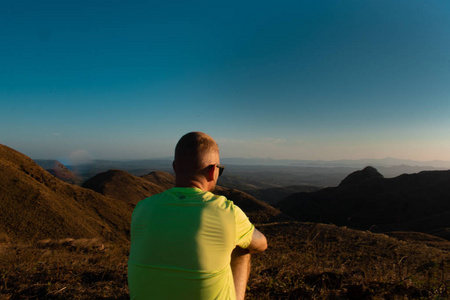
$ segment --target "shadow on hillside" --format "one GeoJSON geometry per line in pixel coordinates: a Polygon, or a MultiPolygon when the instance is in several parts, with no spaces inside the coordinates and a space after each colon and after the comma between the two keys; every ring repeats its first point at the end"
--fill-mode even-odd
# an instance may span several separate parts
{"type": "MultiPolygon", "coordinates": [[[[292,222],[282,222],[259,225],[258,228],[268,237],[269,247],[265,252],[252,256],[252,267],[246,299],[437,299],[449,298],[450,242],[443,240],[430,245],[420,240],[402,240],[382,234],[353,230],[332,225],[292,222]]],[[[7,299],[128,299],[127,276],[127,262],[129,245],[105,244],[101,248],[99,244],[83,242],[84,247],[73,248],[74,242],[64,238],[65,242],[54,240],[47,243],[26,244],[0,243],[0,294],[7,299]]]]}

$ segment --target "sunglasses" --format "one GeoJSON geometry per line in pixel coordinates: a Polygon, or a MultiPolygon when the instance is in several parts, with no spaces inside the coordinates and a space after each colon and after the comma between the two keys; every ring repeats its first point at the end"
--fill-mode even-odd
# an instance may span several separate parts
{"type": "Polygon", "coordinates": [[[225,166],[218,164],[216,164],[216,167],[219,168],[219,176],[221,176],[224,170],[225,166]]]}

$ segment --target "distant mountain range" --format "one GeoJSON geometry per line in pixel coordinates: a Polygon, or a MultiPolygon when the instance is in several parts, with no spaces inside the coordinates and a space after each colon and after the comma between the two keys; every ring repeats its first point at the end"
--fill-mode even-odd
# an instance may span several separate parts
{"type": "MultiPolygon", "coordinates": [[[[361,168],[369,165],[377,167],[409,166],[414,167],[422,167],[446,169],[450,169],[450,161],[433,160],[431,161],[418,161],[405,159],[389,158],[379,159],[364,159],[352,160],[348,159],[338,160],[306,160],[284,159],[258,158],[221,158],[222,164],[259,166],[292,166],[315,167],[342,167],[361,168]]],[[[97,165],[99,168],[104,167],[115,166],[125,170],[143,168],[156,168],[165,171],[172,171],[172,157],[164,157],[166,158],[127,160],[93,160],[89,163],[75,164],[66,164],[67,167],[71,167],[87,165],[97,165]]],[[[34,159],[37,163],[45,168],[50,168],[56,160],[34,159]]]]}
{"type": "MultiPolygon", "coordinates": [[[[305,186],[325,187],[338,185],[342,179],[350,173],[363,168],[368,165],[374,166],[386,177],[394,177],[403,174],[417,173],[426,170],[439,170],[450,169],[450,162],[448,162],[448,168],[444,168],[447,162],[422,162],[393,159],[371,160],[312,161],[260,159],[225,158],[221,161],[227,168],[219,183],[230,187],[245,191],[251,194],[254,189],[273,188],[292,186],[300,186],[305,192],[305,186]]],[[[73,173],[73,178],[69,177],[64,181],[78,184],[100,173],[115,169],[124,171],[136,176],[142,176],[155,171],[162,171],[173,174],[171,158],[126,161],[116,160],[94,160],[89,163],[64,166],[73,173]]],[[[55,160],[35,160],[38,164],[48,171],[53,173],[61,172],[55,167],[62,164],[55,160]]]]}
{"type": "MultiPolygon", "coordinates": [[[[342,167],[254,166],[228,164],[226,169],[230,178],[222,177],[215,192],[227,196],[243,209],[254,223],[264,223],[288,221],[294,218],[301,221],[330,223],[368,230],[387,231],[398,230],[423,232],[449,238],[450,224],[450,171],[424,171],[413,174],[405,174],[387,179],[372,166],[359,170],[342,167]],[[335,180],[341,175],[340,183],[335,187],[325,187],[303,184],[307,179],[318,182],[325,179],[335,180]],[[268,204],[275,204],[278,200],[277,209],[268,204]],[[293,182],[297,185],[282,185],[293,182]]],[[[174,185],[174,175],[164,171],[156,171],[141,161],[125,162],[124,166],[136,173],[151,171],[138,176],[124,170],[112,169],[96,173],[80,186],[60,181],[77,177],[57,161],[39,161],[49,171],[47,172],[27,156],[0,144],[0,190],[2,208],[0,212],[0,240],[75,237],[102,237],[106,239],[126,239],[131,212],[137,202],[144,198],[163,191],[174,185]]],[[[102,161],[100,165],[90,164],[90,173],[118,163],[113,161],[102,161]]],[[[167,168],[168,161],[147,161],[167,168]]]]}
{"type": "MultiPolygon", "coordinates": [[[[99,174],[86,181],[83,185],[83,187],[91,189],[106,196],[131,203],[133,207],[138,201],[168,189],[175,185],[175,179],[174,175],[160,171],[154,171],[149,174],[138,177],[121,170],[111,170],[99,174]]],[[[217,186],[214,193],[225,196],[245,211],[247,215],[253,223],[263,223],[293,220],[292,218],[287,216],[268,204],[255,198],[250,195],[238,190],[217,186]]]]}
{"type": "MultiPolygon", "coordinates": [[[[1,198],[0,221],[0,243],[4,241],[31,241],[40,239],[81,238],[95,238],[100,237],[106,240],[117,241],[126,241],[128,238],[131,213],[136,203],[142,199],[163,191],[173,186],[175,181],[173,175],[166,172],[157,171],[138,177],[121,170],[111,170],[97,174],[85,181],[82,187],[64,182],[56,176],[66,179],[70,172],[48,172],[28,157],[6,146],[0,144],[0,194],[1,198]]],[[[266,203],[240,191],[226,188],[218,187],[217,193],[232,196],[232,200],[244,209],[253,223],[286,221],[292,219],[266,203]]],[[[66,170],[52,160],[47,167],[61,169],[66,170]]]]}
{"type": "Polygon", "coordinates": [[[446,169],[450,168],[450,161],[442,161],[438,160],[428,161],[418,161],[403,159],[392,158],[374,159],[343,160],[332,160],[328,161],[324,160],[297,160],[281,159],[259,158],[225,158],[221,159],[224,164],[251,165],[282,166],[287,166],[320,167],[346,167],[361,168],[369,165],[379,167],[405,166],[420,167],[442,168],[446,169]]]}
{"type": "Polygon", "coordinates": [[[450,228],[450,171],[425,171],[415,174],[406,174],[393,178],[385,178],[374,167],[367,167],[362,170],[356,171],[347,176],[338,187],[332,187],[309,193],[296,193],[279,202],[276,206],[283,212],[301,221],[328,223],[366,230],[372,230],[376,232],[397,231],[415,231],[428,233],[443,237],[450,238],[449,232],[450,228]]]}
{"type": "MultiPolygon", "coordinates": [[[[448,288],[450,236],[450,171],[420,171],[422,167],[342,167],[259,165],[240,165],[225,161],[227,173],[220,178],[218,186],[215,193],[224,195],[241,207],[257,227],[268,239],[270,249],[252,258],[252,268],[247,297],[251,299],[370,299],[374,298],[399,299],[448,299],[448,288]],[[276,208],[269,205],[283,199],[276,208]],[[388,170],[393,178],[383,177],[388,170]],[[403,173],[418,170],[414,175],[403,173]]],[[[129,250],[129,228],[132,209],[139,200],[174,186],[175,178],[171,171],[171,161],[125,162],[120,170],[116,161],[94,163],[67,167],[56,161],[39,162],[41,167],[28,157],[8,147],[0,145],[0,294],[7,298],[72,299],[129,299],[125,268],[129,250]],[[82,182],[72,181],[83,173],[82,182]],[[159,162],[161,169],[154,168],[159,162]]]]}

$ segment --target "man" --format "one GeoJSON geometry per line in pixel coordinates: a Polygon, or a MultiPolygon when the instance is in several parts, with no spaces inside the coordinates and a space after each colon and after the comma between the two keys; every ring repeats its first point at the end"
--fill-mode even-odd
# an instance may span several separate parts
{"type": "Polygon", "coordinates": [[[176,183],[174,188],[140,201],[133,212],[131,224],[131,246],[128,264],[128,280],[131,299],[244,299],[247,282],[250,271],[250,254],[264,251],[267,247],[266,238],[250,222],[242,210],[224,197],[211,194],[224,167],[220,165],[218,144],[208,135],[200,132],[192,132],[183,136],[176,145],[173,167],[176,175],[176,183]]]}

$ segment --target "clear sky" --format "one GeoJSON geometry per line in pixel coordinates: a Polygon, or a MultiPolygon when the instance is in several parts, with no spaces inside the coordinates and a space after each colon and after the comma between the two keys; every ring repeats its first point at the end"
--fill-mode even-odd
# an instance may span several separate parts
{"type": "Polygon", "coordinates": [[[399,0],[269,1],[191,1],[41,0],[1,0],[0,5],[0,142],[34,158],[65,158],[86,156],[101,159],[139,159],[171,156],[177,140],[188,131],[204,131],[217,139],[223,157],[250,157],[329,160],[391,157],[418,160],[450,160],[450,1],[399,0]]]}

